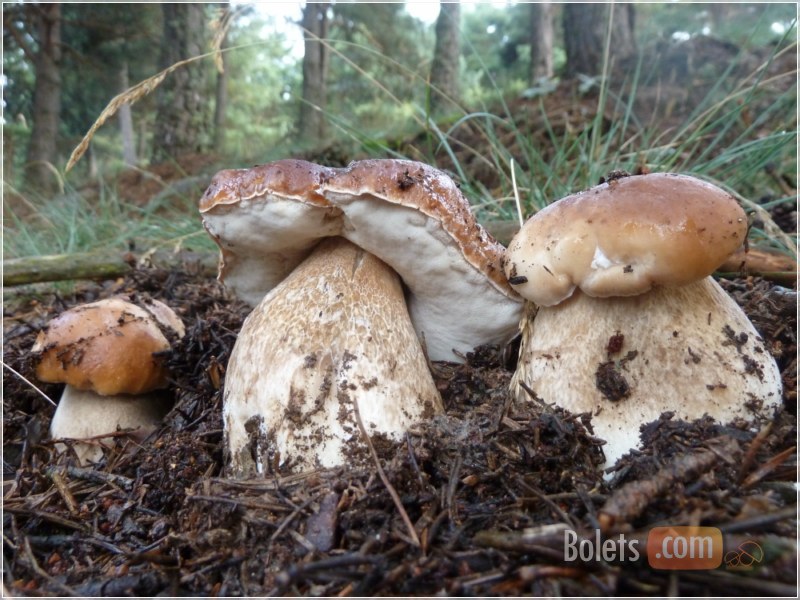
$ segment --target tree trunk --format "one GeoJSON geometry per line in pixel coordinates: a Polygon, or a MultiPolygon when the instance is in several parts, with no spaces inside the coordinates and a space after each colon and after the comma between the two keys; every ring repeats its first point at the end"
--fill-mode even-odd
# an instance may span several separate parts
{"type": "MultiPolygon", "coordinates": [[[[210,122],[206,63],[196,61],[185,65],[171,73],[158,88],[157,112],[154,130],[153,161],[163,161],[186,154],[207,151],[210,145],[210,122]]],[[[192,3],[162,4],[164,34],[162,49],[162,68],[166,67],[185,59],[195,57],[207,51],[206,40],[205,5],[192,3]]]]}
{"type": "Polygon", "coordinates": [[[28,7],[32,12],[36,38],[38,48],[33,57],[35,76],[35,87],[33,101],[33,125],[27,153],[27,161],[25,179],[28,184],[43,191],[49,191],[55,188],[56,181],[52,169],[57,161],[57,141],[61,104],[61,80],[59,63],[61,58],[61,4],[35,4],[28,7]]]}
{"type": "Polygon", "coordinates": [[[326,135],[326,123],[324,114],[327,104],[327,76],[329,57],[329,52],[325,44],[319,41],[327,38],[328,21],[327,12],[330,6],[326,3],[315,3],[307,2],[303,12],[302,27],[304,31],[305,49],[302,67],[303,75],[302,98],[298,127],[300,138],[306,141],[322,141],[326,135]]]}
{"type": "Polygon", "coordinates": [[[228,100],[228,81],[227,60],[225,50],[228,44],[228,36],[226,24],[230,18],[230,5],[223,2],[220,6],[221,15],[219,19],[220,27],[225,27],[225,32],[219,46],[219,62],[216,76],[215,101],[213,123],[213,147],[218,150],[223,147],[225,137],[226,115],[228,100]]]}
{"type": "Polygon", "coordinates": [[[569,78],[580,74],[595,76],[601,74],[603,69],[603,57],[610,18],[611,36],[609,50],[613,63],[618,64],[635,53],[634,28],[634,5],[572,3],[563,5],[563,20],[565,47],[567,57],[566,74],[569,78]]]}
{"type": "MultiPolygon", "coordinates": [[[[118,116],[122,146],[123,159],[125,164],[129,166],[137,166],[137,160],[136,145],[131,105],[126,103],[119,107],[118,116]]],[[[128,72],[128,65],[127,61],[123,61],[118,72],[120,92],[125,91],[130,87],[128,72]]]]}
{"type": "Polygon", "coordinates": [[[553,57],[553,40],[554,36],[553,23],[553,5],[548,2],[530,4],[530,52],[531,56],[530,73],[530,84],[534,85],[540,78],[550,78],[554,76],[553,57]]]}
{"type": "Polygon", "coordinates": [[[431,91],[430,96],[431,114],[436,115],[442,115],[459,102],[459,77],[460,37],[460,2],[445,3],[440,1],[440,11],[435,28],[436,39],[430,75],[430,81],[431,91]]]}
{"type": "Polygon", "coordinates": [[[223,65],[223,70],[217,73],[216,79],[214,121],[213,125],[214,129],[213,146],[216,149],[221,149],[224,143],[226,123],[226,115],[228,99],[228,75],[225,56],[223,53],[220,58],[223,65]]]}

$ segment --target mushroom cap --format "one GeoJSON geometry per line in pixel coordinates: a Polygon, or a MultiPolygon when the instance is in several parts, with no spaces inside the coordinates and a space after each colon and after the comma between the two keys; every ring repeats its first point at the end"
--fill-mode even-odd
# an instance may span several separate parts
{"type": "Polygon", "coordinates": [[[532,216],[509,244],[504,268],[516,291],[538,305],[552,306],[569,297],[578,286],[588,296],[599,297],[639,295],[658,285],[671,286],[685,285],[708,276],[743,243],[747,232],[746,214],[733,196],[713,185],[693,177],[677,174],[655,173],[616,179],[557,201],[532,216]]]}
{"type": "Polygon", "coordinates": [[[421,162],[387,159],[357,161],[342,169],[328,168],[298,160],[283,160],[246,170],[226,170],[217,174],[199,204],[205,227],[221,248],[220,279],[245,301],[254,305],[291,272],[322,238],[342,236],[383,260],[399,274],[405,286],[411,319],[432,360],[460,360],[453,350],[464,353],[481,344],[506,342],[516,333],[521,313],[521,301],[502,275],[501,261],[505,249],[484,230],[472,215],[469,203],[449,176],[421,162]]]}
{"type": "Polygon", "coordinates": [[[36,374],[41,381],[66,384],[81,390],[89,390],[101,395],[138,394],[165,387],[167,383],[167,368],[152,355],[171,349],[168,337],[183,337],[184,330],[182,322],[167,306],[156,300],[148,300],[143,308],[121,298],[110,298],[70,309],[52,320],[38,336],[33,348],[36,374]]]}

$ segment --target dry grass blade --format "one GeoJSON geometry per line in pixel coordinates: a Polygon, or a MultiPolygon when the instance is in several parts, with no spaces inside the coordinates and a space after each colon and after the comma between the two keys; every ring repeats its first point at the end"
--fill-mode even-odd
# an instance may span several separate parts
{"type": "Polygon", "coordinates": [[[7,369],[13,374],[28,385],[33,389],[40,395],[49,403],[53,406],[57,406],[57,404],[51,399],[35,385],[26,378],[20,373],[2,361],[0,361],[3,367],[7,369]]]}
{"type": "Polygon", "coordinates": [[[379,458],[361,418],[357,400],[354,402],[354,413],[361,433],[369,449],[371,455],[374,461],[379,475],[398,510],[405,524],[411,539],[417,547],[422,546],[413,524],[403,506],[400,498],[393,486],[391,484],[381,466],[379,458]]]}
{"type": "Polygon", "coordinates": [[[210,54],[204,54],[177,62],[151,77],[144,80],[113,98],[101,113],[72,153],[64,171],[68,172],[77,163],[87,150],[92,139],[97,131],[109,118],[113,117],[122,106],[127,104],[131,105],[140,99],[154,91],[163,81],[171,73],[187,64],[206,58],[210,54]]]}
{"type": "Polygon", "coordinates": [[[217,15],[211,24],[213,35],[211,42],[211,46],[215,66],[219,74],[224,73],[224,66],[222,54],[222,48],[234,18],[239,16],[244,11],[242,6],[234,7],[226,6],[219,10],[217,15]]]}

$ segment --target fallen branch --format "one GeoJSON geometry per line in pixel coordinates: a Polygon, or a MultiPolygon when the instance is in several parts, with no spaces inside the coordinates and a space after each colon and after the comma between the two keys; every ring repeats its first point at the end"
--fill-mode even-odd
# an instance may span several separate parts
{"type": "MultiPolygon", "coordinates": [[[[216,275],[218,264],[218,255],[214,252],[179,252],[159,251],[138,257],[129,252],[123,253],[117,251],[101,252],[95,252],[14,258],[3,260],[3,286],[12,286],[43,282],[86,279],[93,280],[110,279],[127,275],[143,263],[166,269],[183,268],[193,265],[203,274],[216,275]]],[[[782,283],[793,283],[797,278],[796,261],[787,255],[768,250],[751,248],[747,253],[740,251],[731,256],[718,270],[718,275],[727,278],[739,277],[745,274],[759,276],[782,283]]],[[[520,227],[516,221],[496,220],[485,223],[486,230],[502,244],[507,246],[520,227]]]]}
{"type": "Polygon", "coordinates": [[[721,460],[734,460],[742,454],[737,441],[725,435],[708,441],[705,448],[695,450],[678,455],[648,479],[634,481],[624,485],[615,491],[600,510],[598,518],[601,530],[605,533],[630,523],[643,513],[651,503],[679,484],[689,481],[710,470],[721,460]]]}
{"type": "MultiPolygon", "coordinates": [[[[3,286],[12,286],[43,282],[90,279],[94,280],[111,279],[129,274],[137,268],[141,261],[131,253],[109,252],[82,253],[24,257],[3,260],[3,286]]],[[[213,253],[168,252],[164,251],[147,256],[146,263],[154,266],[169,269],[180,267],[185,268],[194,265],[199,272],[213,277],[217,270],[217,255],[213,253]]]]}

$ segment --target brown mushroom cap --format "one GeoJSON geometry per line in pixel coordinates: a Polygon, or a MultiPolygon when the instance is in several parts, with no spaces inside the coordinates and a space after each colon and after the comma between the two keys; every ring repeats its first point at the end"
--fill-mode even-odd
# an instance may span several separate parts
{"type": "Polygon", "coordinates": [[[452,180],[443,173],[419,162],[387,159],[358,161],[342,169],[327,168],[297,160],[282,160],[252,169],[219,172],[199,203],[205,226],[222,250],[221,279],[243,299],[254,306],[308,255],[321,238],[342,236],[384,261],[400,275],[408,292],[408,303],[412,321],[433,360],[458,360],[452,349],[464,353],[481,344],[506,342],[517,331],[522,303],[503,276],[500,262],[505,249],[480,226],[472,214],[469,203],[452,180]]]}
{"type": "Polygon", "coordinates": [[[590,296],[599,297],[639,295],[657,285],[672,286],[684,285],[708,276],[743,243],[747,230],[746,215],[734,197],[717,187],[694,177],[675,174],[657,173],[617,179],[557,201],[531,217],[510,243],[505,262],[505,271],[515,289],[524,297],[542,306],[552,306],[569,297],[577,287],[590,296]]]}
{"type": "Polygon", "coordinates": [[[198,204],[205,228],[221,249],[219,278],[243,300],[254,306],[302,261],[321,238],[338,235],[342,228],[341,211],[332,206],[318,191],[324,179],[330,175],[330,170],[310,162],[288,159],[246,169],[223,170],[217,173],[198,204]]]}
{"type": "Polygon", "coordinates": [[[66,384],[80,390],[90,390],[102,395],[139,394],[167,386],[167,369],[152,355],[168,350],[171,344],[159,326],[160,321],[167,319],[173,322],[171,335],[179,337],[183,336],[183,325],[174,313],[169,317],[164,316],[170,309],[158,301],[148,302],[161,317],[156,316],[147,310],[120,298],[111,298],[73,308],[53,319],[39,335],[32,350],[37,354],[35,368],[37,377],[42,381],[66,384]]]}

